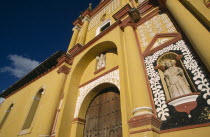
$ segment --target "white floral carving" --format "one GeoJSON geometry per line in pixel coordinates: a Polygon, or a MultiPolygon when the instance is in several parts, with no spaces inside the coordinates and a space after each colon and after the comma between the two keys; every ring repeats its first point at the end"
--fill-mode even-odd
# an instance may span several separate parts
{"type": "Polygon", "coordinates": [[[198,89],[202,92],[204,93],[203,96],[204,99],[206,99],[208,104],[210,105],[210,99],[207,99],[207,96],[210,96],[210,86],[206,76],[203,73],[203,72],[195,59],[194,59],[192,54],[187,46],[183,40],[181,40],[174,44],[172,44],[160,50],[149,56],[145,57],[145,60],[146,68],[154,98],[154,101],[156,106],[156,110],[159,118],[164,121],[165,120],[166,120],[169,115],[169,109],[167,108],[166,99],[161,83],[160,77],[158,72],[154,70],[154,65],[153,65],[157,60],[159,56],[167,52],[174,51],[181,51],[184,57],[183,62],[187,70],[189,70],[193,76],[193,81],[196,86],[197,84],[198,89]]]}
{"type": "Polygon", "coordinates": [[[94,88],[103,83],[111,83],[115,85],[120,89],[120,84],[119,73],[119,69],[118,69],[116,70],[115,70],[99,78],[84,86],[80,88],[79,89],[79,95],[77,99],[75,111],[74,118],[77,118],[79,113],[79,111],[83,101],[89,92],[94,88]]]}
{"type": "Polygon", "coordinates": [[[140,40],[142,47],[145,47],[149,45],[147,44],[149,44],[151,40],[148,40],[152,38],[157,34],[162,33],[169,33],[176,32],[176,30],[173,24],[170,20],[168,16],[166,15],[168,14],[160,14],[158,15],[157,15],[151,19],[147,21],[138,27],[139,34],[140,38],[140,40]]]}
{"type": "Polygon", "coordinates": [[[98,24],[100,23],[100,21],[101,17],[105,14],[108,15],[115,11],[119,6],[120,8],[120,0],[113,0],[113,1],[99,11],[91,20],[89,25],[88,30],[90,30],[98,24]]]}

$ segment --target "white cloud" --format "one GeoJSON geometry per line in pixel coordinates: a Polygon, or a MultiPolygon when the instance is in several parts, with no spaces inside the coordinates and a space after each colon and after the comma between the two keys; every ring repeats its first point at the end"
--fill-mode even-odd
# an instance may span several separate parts
{"type": "Polygon", "coordinates": [[[18,78],[20,78],[32,70],[39,65],[39,62],[35,60],[32,60],[28,58],[22,57],[24,56],[14,55],[9,55],[8,58],[11,62],[10,66],[7,66],[0,68],[0,72],[8,72],[18,78]]]}

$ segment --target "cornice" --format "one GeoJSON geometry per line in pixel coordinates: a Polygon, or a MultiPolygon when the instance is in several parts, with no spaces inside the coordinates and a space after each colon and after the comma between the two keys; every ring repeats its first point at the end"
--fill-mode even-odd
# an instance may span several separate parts
{"type": "Polygon", "coordinates": [[[71,69],[71,68],[68,67],[64,65],[63,65],[60,67],[59,68],[57,71],[58,74],[63,73],[67,75],[68,73],[69,75],[69,73],[71,69]]]}
{"type": "Polygon", "coordinates": [[[129,15],[129,10],[130,12],[131,6],[128,4],[126,5],[120,10],[112,16],[115,20],[121,20],[127,15],[129,15]]]}

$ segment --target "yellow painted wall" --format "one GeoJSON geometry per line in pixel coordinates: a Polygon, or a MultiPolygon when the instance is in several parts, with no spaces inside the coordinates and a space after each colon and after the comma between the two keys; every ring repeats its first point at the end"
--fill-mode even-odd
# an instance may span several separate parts
{"type": "Polygon", "coordinates": [[[40,135],[49,135],[49,134],[51,130],[57,106],[58,101],[64,80],[64,77],[56,72],[58,70],[56,69],[51,72],[47,74],[19,91],[13,95],[9,97],[3,102],[1,107],[0,110],[0,119],[1,121],[3,117],[5,113],[5,112],[12,103],[14,103],[13,109],[12,110],[2,128],[0,131],[0,137],[15,137],[19,135],[27,115],[33,101],[33,98],[36,94],[41,88],[44,88],[45,93],[43,94],[33,122],[31,131],[27,134],[21,136],[26,137],[36,137],[40,135]]]}

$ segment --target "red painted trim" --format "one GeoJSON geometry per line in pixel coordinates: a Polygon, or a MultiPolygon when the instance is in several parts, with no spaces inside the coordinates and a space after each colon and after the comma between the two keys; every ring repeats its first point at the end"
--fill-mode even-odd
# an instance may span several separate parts
{"type": "Polygon", "coordinates": [[[164,133],[177,131],[189,129],[198,128],[203,127],[210,126],[210,123],[204,123],[206,124],[201,124],[188,126],[176,128],[165,130],[160,131],[161,134],[164,133]]]}
{"type": "Polygon", "coordinates": [[[136,26],[137,25],[138,26],[142,24],[150,19],[158,14],[159,10],[160,12],[159,8],[157,8],[151,12],[143,18],[139,20],[141,21],[137,22],[136,26]]]}
{"type": "Polygon", "coordinates": [[[144,50],[145,53],[150,51],[150,50],[158,38],[172,37],[176,37],[174,38],[179,37],[182,35],[179,33],[159,33],[161,34],[156,34],[153,38],[149,45],[147,47],[145,51],[144,50]]]}
{"type": "Polygon", "coordinates": [[[146,128],[148,129],[144,129],[135,131],[131,131],[130,134],[134,134],[144,132],[151,131],[155,132],[159,134],[161,132],[153,128],[146,128]]]}
{"type": "Polygon", "coordinates": [[[56,69],[58,66],[54,66],[56,67],[53,67],[46,72],[42,74],[36,78],[30,81],[26,84],[12,93],[9,95],[4,98],[6,99],[11,96],[18,92],[19,91],[26,87],[30,84],[41,78],[52,71],[56,69]]]}
{"type": "Polygon", "coordinates": [[[75,118],[71,121],[75,122],[76,121],[84,123],[87,121],[81,118],[75,118]]]}
{"type": "MultiPolygon", "coordinates": [[[[148,91],[147,89],[149,96],[153,111],[154,110],[156,110],[153,99],[152,94],[152,92],[150,86],[149,80],[147,74],[145,65],[144,60],[141,49],[140,43],[138,37],[137,33],[134,29],[134,32],[138,48],[139,49],[140,59],[141,60],[144,72],[144,74],[146,81],[147,87],[148,91]]],[[[154,115],[157,116],[156,111],[154,111],[154,115]]]]}
{"type": "Polygon", "coordinates": [[[129,10],[130,12],[131,6],[128,4],[126,5],[112,16],[115,20],[121,20],[127,15],[128,15],[129,10]]]}
{"type": "Polygon", "coordinates": [[[119,66],[117,66],[113,68],[98,76],[90,80],[79,86],[79,88],[80,88],[90,83],[103,76],[119,68],[119,66]]]}
{"type": "MultiPolygon", "coordinates": [[[[144,58],[145,57],[156,52],[161,49],[174,43],[182,39],[182,38],[181,34],[177,33],[180,35],[178,35],[174,38],[157,47],[147,52],[145,51],[143,54],[144,58]]],[[[150,47],[151,49],[151,45],[152,45],[151,43],[150,47]]]]}
{"type": "Polygon", "coordinates": [[[102,68],[94,72],[94,76],[95,75],[104,70],[105,70],[105,67],[102,68]]]}
{"type": "Polygon", "coordinates": [[[76,53],[71,56],[73,59],[75,57],[87,48],[91,46],[93,44],[98,40],[111,31],[117,27],[120,23],[120,21],[116,21],[116,22],[105,30],[90,41],[85,45],[80,48],[76,53]]]}

